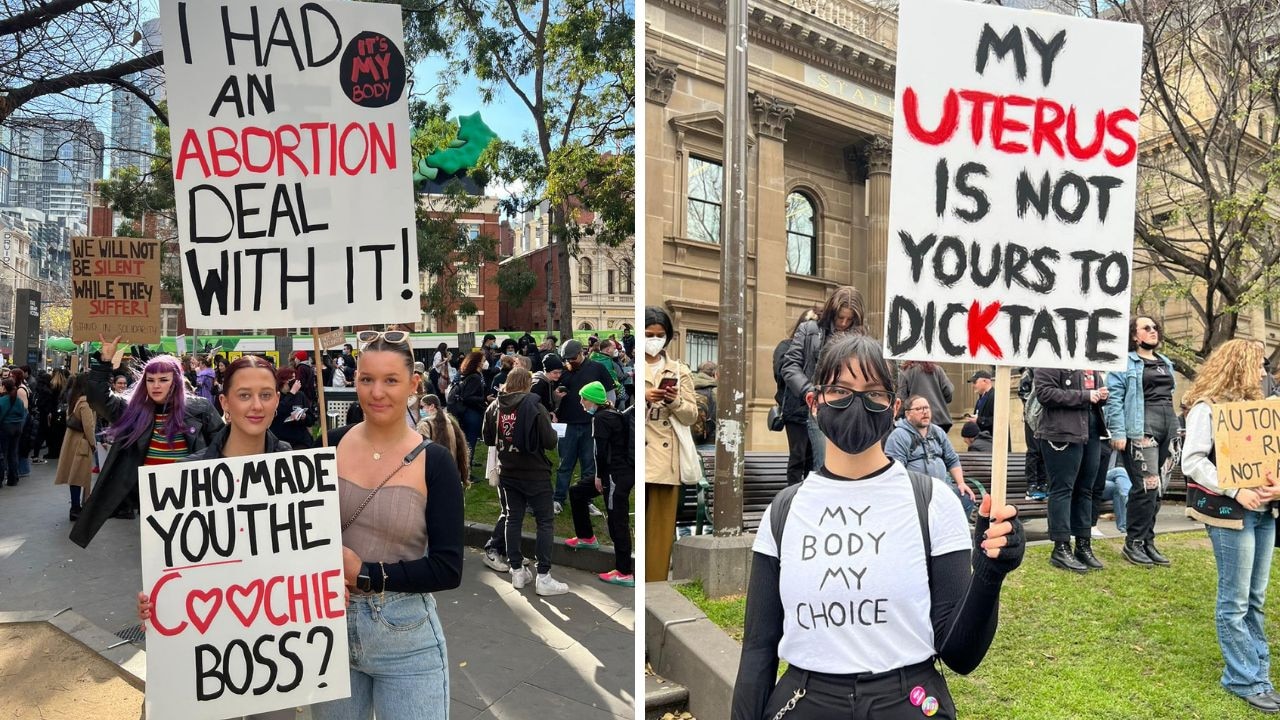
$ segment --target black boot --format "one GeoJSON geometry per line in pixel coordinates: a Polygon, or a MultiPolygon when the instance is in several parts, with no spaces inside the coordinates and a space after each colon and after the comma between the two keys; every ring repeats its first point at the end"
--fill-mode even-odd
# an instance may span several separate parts
{"type": "Polygon", "coordinates": [[[1053,566],[1078,573],[1084,573],[1088,572],[1088,567],[1075,558],[1072,552],[1070,541],[1055,541],[1053,554],[1051,554],[1050,561],[1053,566]]]}
{"type": "Polygon", "coordinates": [[[1090,569],[1095,570],[1102,570],[1105,566],[1096,557],[1092,551],[1091,546],[1091,538],[1085,537],[1076,538],[1076,548],[1074,554],[1075,559],[1090,569]]]}
{"type": "Polygon", "coordinates": [[[1142,541],[1126,541],[1122,549],[1122,556],[1131,563],[1140,566],[1149,567],[1153,566],[1153,562],[1146,552],[1142,541]]]}
{"type": "Polygon", "coordinates": [[[1146,541],[1143,546],[1143,551],[1153,564],[1163,566],[1168,566],[1171,564],[1170,560],[1159,551],[1154,544],[1154,541],[1146,541]]]}

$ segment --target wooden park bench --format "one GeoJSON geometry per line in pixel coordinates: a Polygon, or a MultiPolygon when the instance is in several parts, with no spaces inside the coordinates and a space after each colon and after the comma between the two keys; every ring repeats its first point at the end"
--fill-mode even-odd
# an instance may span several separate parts
{"type": "MultiPolygon", "coordinates": [[[[786,486],[788,452],[775,452],[749,451],[744,454],[743,514],[744,530],[752,532],[756,530],[765,509],[779,491],[786,486]]],[[[696,527],[699,519],[696,488],[685,486],[677,514],[677,525],[696,527]]],[[[715,463],[714,453],[707,453],[702,455],[705,475],[709,482],[713,482],[715,463]]],[[[707,488],[706,493],[705,523],[710,523],[714,492],[713,488],[707,488]]]]}

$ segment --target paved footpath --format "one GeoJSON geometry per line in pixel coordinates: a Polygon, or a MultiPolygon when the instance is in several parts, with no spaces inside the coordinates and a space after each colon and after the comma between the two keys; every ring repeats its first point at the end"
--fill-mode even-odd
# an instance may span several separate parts
{"type": "MultiPolygon", "coordinates": [[[[467,549],[461,588],[435,595],[446,636],[451,667],[451,720],[568,718],[587,720],[634,717],[634,590],[600,583],[592,574],[568,568],[555,568],[552,574],[570,585],[571,594],[544,599],[536,595],[531,587],[515,592],[506,577],[484,567],[477,550],[467,549]]],[[[109,520],[87,550],[69,541],[68,488],[52,485],[56,464],[52,462],[33,466],[32,474],[15,487],[0,487],[0,611],[55,611],[70,608],[110,634],[136,627],[136,595],[141,586],[138,521],[109,520]]],[[[305,710],[298,717],[310,720],[305,710]]]]}

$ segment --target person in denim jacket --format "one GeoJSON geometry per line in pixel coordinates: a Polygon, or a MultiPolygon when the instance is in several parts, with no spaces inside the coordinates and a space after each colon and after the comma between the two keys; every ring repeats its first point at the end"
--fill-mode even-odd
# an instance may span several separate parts
{"type": "Polygon", "coordinates": [[[1128,525],[1122,555],[1131,563],[1142,566],[1168,565],[1169,561],[1154,545],[1154,528],[1160,500],[1160,469],[1170,455],[1170,441],[1179,430],[1179,420],[1173,406],[1174,370],[1171,360],[1155,351],[1161,341],[1159,325],[1150,317],[1138,315],[1131,319],[1128,367],[1124,372],[1111,372],[1108,376],[1109,396],[1104,414],[1112,448],[1123,453],[1123,460],[1132,482],[1128,503],[1128,525]]]}

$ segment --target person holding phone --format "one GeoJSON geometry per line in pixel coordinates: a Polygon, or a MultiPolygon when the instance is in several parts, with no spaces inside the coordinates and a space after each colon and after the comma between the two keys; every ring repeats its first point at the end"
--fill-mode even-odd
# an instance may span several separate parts
{"type": "Polygon", "coordinates": [[[276,370],[277,389],[279,393],[279,401],[270,430],[275,436],[297,449],[311,448],[314,444],[309,430],[308,415],[308,401],[302,393],[302,382],[297,378],[295,369],[285,367],[276,370]]]}

